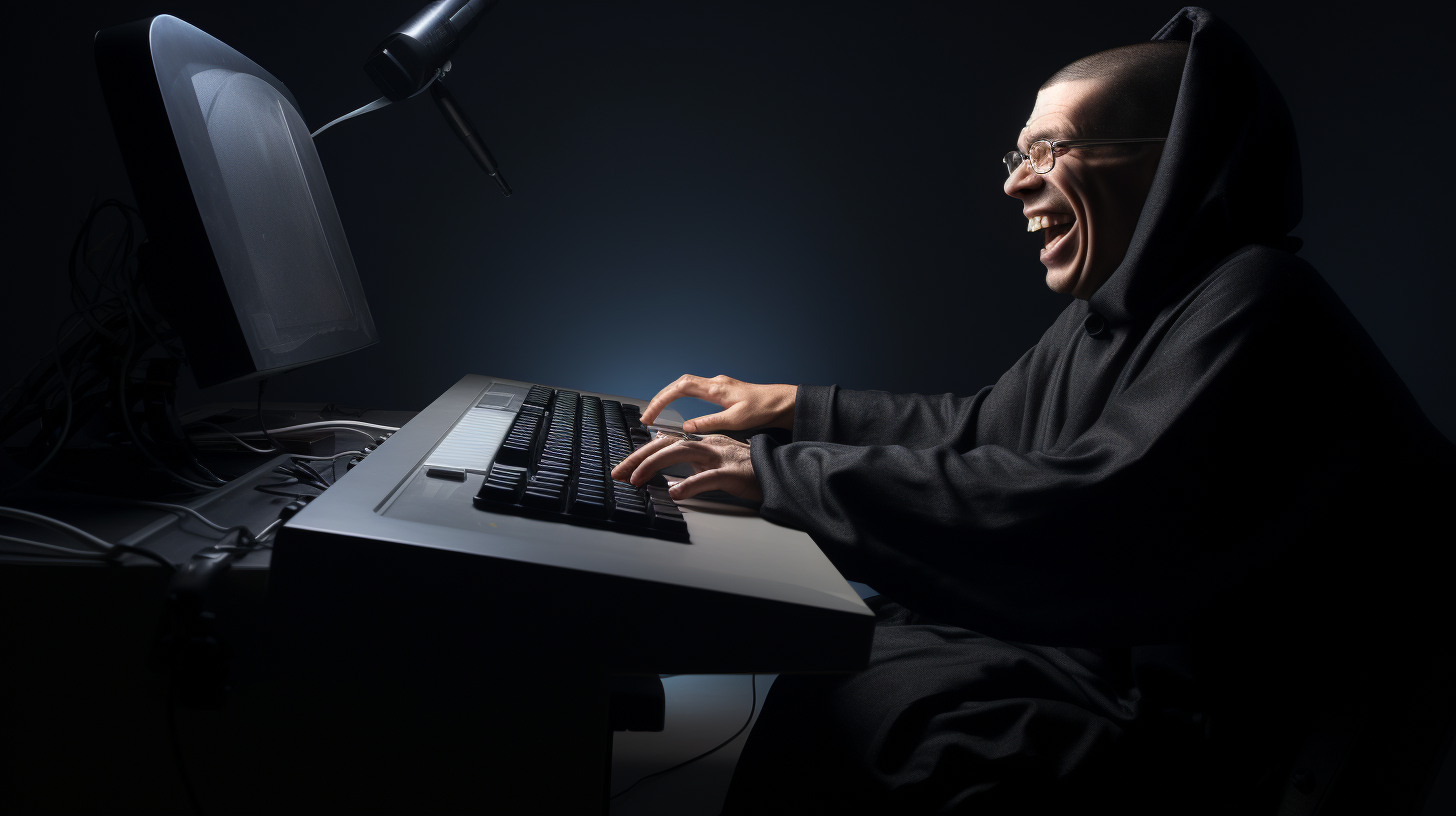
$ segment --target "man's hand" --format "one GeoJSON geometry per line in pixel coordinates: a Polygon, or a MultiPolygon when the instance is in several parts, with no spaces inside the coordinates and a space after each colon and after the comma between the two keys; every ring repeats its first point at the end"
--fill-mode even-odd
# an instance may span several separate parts
{"type": "Polygon", "coordinates": [[[722,375],[706,378],[685,374],[658,393],[644,410],[641,420],[644,424],[651,424],[669,403],[681,397],[694,397],[717,404],[727,410],[685,421],[684,431],[698,433],[717,430],[741,430],[766,427],[792,429],[797,386],[778,384],[767,385],[747,383],[722,375]]]}
{"type": "Polygon", "coordinates": [[[697,472],[670,488],[669,495],[674,500],[687,498],[709,490],[722,490],[744,499],[763,501],[762,490],[753,470],[749,444],[720,435],[710,435],[696,441],[661,435],[631,454],[612,470],[611,478],[621,481],[629,481],[635,486],[643,485],[665,467],[682,462],[689,462],[697,472]]]}

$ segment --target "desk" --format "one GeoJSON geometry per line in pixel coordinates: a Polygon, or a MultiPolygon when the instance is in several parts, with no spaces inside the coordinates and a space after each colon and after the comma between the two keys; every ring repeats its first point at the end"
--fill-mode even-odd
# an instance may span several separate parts
{"type": "MultiPolygon", "coordinates": [[[[657,667],[622,664],[607,609],[633,609],[633,594],[603,598],[553,572],[551,597],[543,596],[529,564],[503,566],[482,578],[480,571],[442,569],[436,552],[428,564],[354,544],[341,559],[294,578],[337,589],[338,605],[311,609],[306,628],[285,604],[268,603],[270,554],[254,552],[231,569],[215,598],[220,634],[233,650],[233,687],[223,710],[172,712],[188,772],[206,813],[405,812],[603,813],[610,758],[607,679],[613,671],[653,671],[657,667]]],[[[175,763],[168,724],[167,680],[147,666],[167,576],[144,560],[127,559],[126,566],[5,563],[7,621],[6,651],[21,669],[6,674],[6,700],[29,702],[11,711],[9,760],[8,806],[19,811],[191,812],[175,763]]],[[[272,480],[270,462],[198,504],[216,522],[263,527],[288,500],[254,492],[251,485],[272,480]]],[[[35,496],[23,506],[65,517],[113,541],[162,514],[76,504],[74,498],[35,496]]],[[[169,517],[148,538],[149,545],[179,563],[216,535],[169,517]]],[[[342,435],[335,442],[341,452],[366,440],[342,435]]],[[[666,637],[682,637],[667,620],[656,627],[666,637]]],[[[776,666],[744,665],[727,671],[774,671],[776,666]]]]}

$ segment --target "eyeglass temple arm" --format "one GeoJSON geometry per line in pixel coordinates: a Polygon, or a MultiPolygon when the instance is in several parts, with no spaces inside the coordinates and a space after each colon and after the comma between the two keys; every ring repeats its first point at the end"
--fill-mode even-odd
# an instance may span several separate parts
{"type": "Polygon", "coordinates": [[[1167,142],[1167,137],[1161,138],[1110,139],[1063,140],[1051,142],[1054,147],[1065,147],[1072,148],[1086,146],[1109,144],[1153,142],[1167,142]]]}

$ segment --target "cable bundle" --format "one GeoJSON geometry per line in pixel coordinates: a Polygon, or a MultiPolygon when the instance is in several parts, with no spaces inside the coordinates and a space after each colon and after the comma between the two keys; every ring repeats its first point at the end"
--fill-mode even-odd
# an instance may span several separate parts
{"type": "Polygon", "coordinates": [[[164,362],[155,370],[173,372],[186,362],[175,335],[145,297],[138,272],[143,245],[138,239],[140,213],[133,207],[111,198],[91,208],[72,246],[68,264],[72,312],[58,326],[55,345],[0,397],[0,443],[8,443],[21,432],[37,428],[26,445],[6,446],[6,453],[24,474],[6,479],[0,490],[8,492],[32,481],[50,465],[65,445],[84,430],[94,441],[134,447],[158,468],[194,491],[212,490],[225,482],[188,457],[187,474],[163,461],[156,451],[160,440],[148,439],[132,420],[132,408],[144,395],[134,386],[136,366],[143,361],[164,362]],[[94,241],[93,235],[109,210],[121,216],[122,224],[94,241]],[[120,425],[94,421],[105,417],[107,408],[116,413],[120,425]]]}

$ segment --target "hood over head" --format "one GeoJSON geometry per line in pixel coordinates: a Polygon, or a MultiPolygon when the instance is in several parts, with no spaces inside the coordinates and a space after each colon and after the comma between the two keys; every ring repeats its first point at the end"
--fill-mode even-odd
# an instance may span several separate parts
{"type": "Polygon", "coordinates": [[[1185,40],[1190,43],[1171,127],[1158,170],[1123,262],[1089,300],[1089,308],[1113,323],[1127,322],[1156,310],[1188,277],[1205,273],[1213,262],[1246,244],[1262,243],[1297,252],[1299,240],[1287,236],[1303,215],[1301,170],[1292,118],[1280,92],[1242,39],[1228,26],[1200,7],[1185,7],[1154,36],[1154,40],[1185,40]]]}

